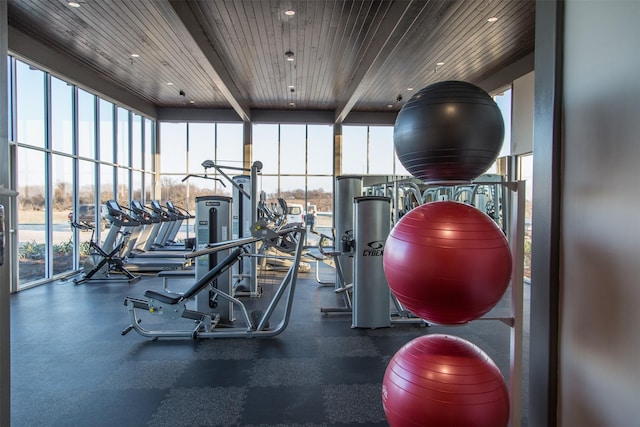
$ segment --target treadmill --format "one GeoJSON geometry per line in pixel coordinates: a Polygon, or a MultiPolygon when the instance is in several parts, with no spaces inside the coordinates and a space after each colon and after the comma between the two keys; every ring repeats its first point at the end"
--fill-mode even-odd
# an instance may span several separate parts
{"type": "Polygon", "coordinates": [[[150,237],[154,241],[148,241],[145,246],[145,249],[150,250],[181,251],[185,250],[184,244],[167,244],[167,241],[174,228],[179,227],[182,220],[179,215],[164,208],[161,205],[157,200],[152,200],[150,206],[153,213],[163,221],[155,228],[150,237]]]}
{"type": "MultiPolygon", "coordinates": [[[[149,272],[147,273],[175,270],[183,270],[187,268],[191,265],[191,261],[184,258],[184,254],[171,257],[167,256],[155,257],[133,256],[125,253],[125,265],[128,270],[132,272],[149,272]]],[[[114,200],[110,200],[106,202],[108,213],[107,217],[111,220],[111,226],[113,230],[110,230],[110,234],[134,232],[136,227],[140,227],[141,223],[128,213],[114,200]]]]}
{"type": "Polygon", "coordinates": [[[143,248],[149,235],[153,229],[161,220],[153,212],[149,212],[139,201],[133,201],[130,209],[121,207],[121,209],[126,209],[130,211],[129,215],[131,215],[140,225],[132,231],[132,236],[136,236],[137,242],[134,242],[128,246],[124,256],[131,258],[184,258],[184,255],[190,251],[163,250],[157,249],[146,251],[143,248]]]}
{"type": "Polygon", "coordinates": [[[130,209],[132,216],[140,220],[142,228],[136,241],[131,250],[137,252],[146,252],[145,246],[154,230],[163,219],[148,209],[139,201],[133,200],[130,209]]]}
{"type": "MultiPolygon", "coordinates": [[[[175,240],[178,233],[184,221],[188,221],[195,218],[195,216],[191,215],[187,210],[177,207],[170,201],[166,201],[166,210],[171,214],[175,215],[177,219],[174,226],[168,234],[167,239],[164,243],[164,247],[185,247],[185,243],[177,243],[175,240]]],[[[195,237],[191,239],[195,240],[195,237]]]]}

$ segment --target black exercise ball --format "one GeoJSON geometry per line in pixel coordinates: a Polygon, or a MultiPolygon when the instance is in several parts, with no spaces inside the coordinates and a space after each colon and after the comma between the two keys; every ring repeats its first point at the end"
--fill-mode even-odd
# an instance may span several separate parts
{"type": "Polygon", "coordinates": [[[428,182],[439,181],[470,181],[482,174],[494,163],[501,150],[504,134],[504,122],[499,108],[492,98],[482,89],[470,83],[459,81],[444,81],[427,86],[416,93],[401,109],[396,119],[394,130],[394,143],[397,156],[404,167],[415,177],[428,182]]]}

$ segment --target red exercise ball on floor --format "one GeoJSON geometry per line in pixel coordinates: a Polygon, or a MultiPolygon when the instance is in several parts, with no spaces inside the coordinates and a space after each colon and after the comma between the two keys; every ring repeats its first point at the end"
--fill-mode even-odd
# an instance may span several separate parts
{"type": "Polygon", "coordinates": [[[392,230],[386,241],[383,259],[384,272],[391,290],[401,303],[414,314],[430,322],[442,324],[460,324],[479,318],[493,308],[500,300],[509,284],[512,265],[510,248],[503,232],[489,216],[473,207],[459,202],[437,201],[418,206],[402,217],[392,230]]]}
{"type": "Polygon", "coordinates": [[[507,426],[509,419],[509,398],[505,381],[495,363],[477,346],[458,337],[446,335],[427,335],[415,339],[408,343],[395,354],[387,366],[383,381],[382,392],[383,409],[391,427],[409,426],[450,427],[455,426],[500,427],[507,426]]]}

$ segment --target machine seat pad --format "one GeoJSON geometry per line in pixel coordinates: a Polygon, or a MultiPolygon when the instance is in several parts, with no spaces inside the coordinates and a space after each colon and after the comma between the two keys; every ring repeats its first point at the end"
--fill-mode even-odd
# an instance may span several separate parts
{"type": "Polygon", "coordinates": [[[161,302],[173,305],[177,304],[183,296],[182,294],[171,292],[165,292],[153,290],[146,290],[144,294],[146,298],[151,298],[161,302]]]}

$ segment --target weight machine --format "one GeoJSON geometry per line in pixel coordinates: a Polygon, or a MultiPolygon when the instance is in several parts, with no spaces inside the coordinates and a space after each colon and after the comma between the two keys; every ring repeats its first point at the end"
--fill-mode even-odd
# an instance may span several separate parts
{"type": "Polygon", "coordinates": [[[183,293],[153,290],[147,290],[144,294],[145,298],[126,297],[124,303],[127,307],[131,324],[121,332],[122,336],[133,330],[143,336],[156,339],[161,337],[198,339],[203,338],[230,337],[271,337],[283,333],[289,322],[297,278],[299,262],[303,252],[306,229],[296,227],[292,227],[276,231],[271,229],[263,222],[257,222],[251,228],[252,236],[234,240],[212,244],[207,248],[190,253],[188,257],[196,257],[226,250],[232,250],[227,256],[183,293]],[[218,277],[244,258],[251,255],[250,246],[258,242],[265,246],[275,246],[282,247],[284,238],[290,242],[295,242],[295,248],[291,251],[293,262],[275,291],[265,310],[257,310],[249,312],[248,305],[239,299],[212,285],[218,277]],[[193,300],[203,293],[215,293],[215,298],[223,300],[240,311],[240,319],[232,324],[221,324],[219,313],[191,309],[193,300]],[[146,313],[146,319],[155,317],[160,318],[162,323],[179,323],[187,320],[193,326],[183,329],[165,329],[161,327],[152,331],[141,326],[143,319],[137,313],[146,313]],[[270,320],[278,308],[282,311],[282,320],[274,327],[270,327],[270,320]]]}
{"type": "MultiPolygon", "coordinates": [[[[330,252],[319,246],[320,253],[334,259],[336,270],[336,279],[334,292],[342,296],[344,304],[340,307],[320,307],[321,313],[352,313],[352,328],[375,328],[388,327],[393,324],[409,323],[429,326],[428,323],[407,311],[390,291],[385,277],[382,264],[385,242],[391,228],[391,199],[383,196],[359,196],[352,199],[352,229],[342,237],[339,247],[330,252]],[[347,283],[342,262],[344,258],[349,259],[353,267],[353,283],[347,283]],[[393,304],[395,311],[390,310],[393,304]]],[[[327,235],[320,241],[329,241],[327,235]]]]}
{"type": "MultiPolygon", "coordinates": [[[[204,175],[187,175],[182,181],[195,177],[220,181],[225,188],[224,182],[218,178],[209,176],[208,170],[212,168],[229,182],[233,186],[232,223],[231,235],[233,239],[251,236],[250,227],[258,221],[258,202],[257,177],[263,167],[262,161],[255,161],[249,169],[237,167],[216,165],[212,160],[204,160],[201,165],[204,169],[204,175]],[[249,175],[242,175],[231,178],[224,170],[239,171],[245,173],[249,171],[249,175]]],[[[259,296],[257,284],[257,263],[255,258],[246,258],[232,267],[235,283],[236,293],[255,297],[259,296]]],[[[252,253],[256,254],[256,246],[255,242],[250,245],[252,253]]]]}

